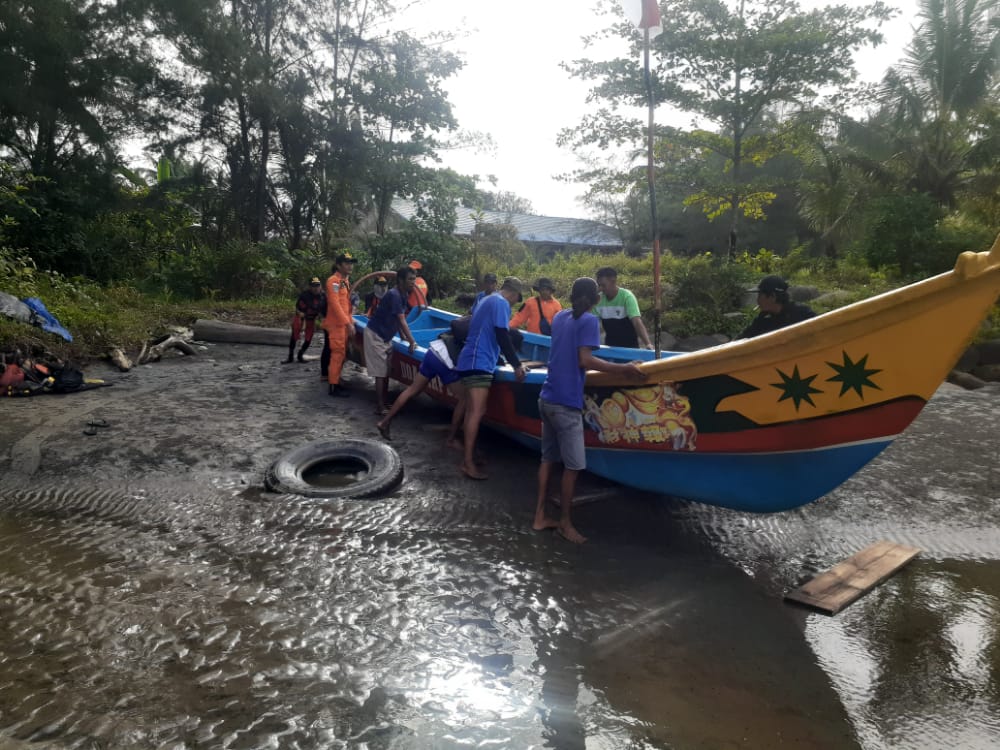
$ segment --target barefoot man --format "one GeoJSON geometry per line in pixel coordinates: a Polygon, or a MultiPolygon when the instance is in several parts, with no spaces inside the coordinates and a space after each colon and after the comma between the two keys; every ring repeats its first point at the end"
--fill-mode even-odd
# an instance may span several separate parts
{"type": "Polygon", "coordinates": [[[637,382],[644,380],[645,376],[635,363],[623,364],[609,362],[595,357],[592,352],[600,346],[600,323],[590,311],[598,301],[598,285],[592,278],[577,278],[571,289],[571,309],[557,313],[552,322],[551,347],[546,380],[541,390],[539,409],[542,421],[541,461],[538,473],[538,493],[533,529],[554,528],[569,541],[580,544],[587,540],[571,524],[571,509],[577,476],[586,465],[582,411],[585,373],[590,370],[620,374],[637,382]],[[554,462],[562,462],[564,466],[560,494],[561,516],[559,522],[545,516],[547,488],[554,462]]]}
{"type": "Polygon", "coordinates": [[[466,410],[464,420],[464,452],[461,470],[468,478],[484,481],[488,476],[478,468],[475,462],[475,444],[480,424],[486,410],[489,391],[500,352],[514,369],[517,382],[524,382],[526,372],[518,357],[511,340],[508,324],[511,314],[511,305],[522,300],[522,282],[513,276],[505,278],[500,290],[488,295],[476,306],[471,318],[469,334],[459,356],[456,369],[466,392],[466,410]]]}
{"type": "Polygon", "coordinates": [[[423,392],[435,378],[439,379],[441,386],[449,390],[456,399],[446,443],[447,447],[460,450],[464,448],[457,438],[457,434],[464,420],[466,393],[454,369],[454,361],[458,356],[458,350],[450,351],[446,342],[440,338],[430,342],[418,371],[409,387],[398,396],[386,415],[376,423],[376,429],[385,440],[391,441],[390,427],[393,419],[411,399],[423,392]]]}

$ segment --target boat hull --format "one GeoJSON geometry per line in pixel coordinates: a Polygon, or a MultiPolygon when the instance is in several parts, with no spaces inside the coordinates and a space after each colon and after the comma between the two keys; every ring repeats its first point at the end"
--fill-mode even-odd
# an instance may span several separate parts
{"type": "MultiPolygon", "coordinates": [[[[692,353],[667,353],[655,360],[650,352],[602,347],[597,355],[614,360],[641,359],[646,382],[640,385],[618,381],[608,373],[588,373],[583,411],[588,470],[631,487],[745,511],[775,513],[819,499],[863,467],[912,422],[962,354],[1000,292],[1000,238],[989,253],[964,253],[953,271],[763,336],[692,353]]],[[[539,401],[549,338],[526,333],[521,356],[541,363],[519,384],[510,367],[497,368],[484,422],[526,445],[537,448],[540,438],[539,401]]],[[[451,314],[429,308],[410,323],[420,346],[412,356],[402,342],[395,342],[391,377],[407,384],[413,381],[427,344],[448,326],[451,314]]],[[[428,394],[446,403],[454,403],[452,393],[433,380],[428,394]]]]}

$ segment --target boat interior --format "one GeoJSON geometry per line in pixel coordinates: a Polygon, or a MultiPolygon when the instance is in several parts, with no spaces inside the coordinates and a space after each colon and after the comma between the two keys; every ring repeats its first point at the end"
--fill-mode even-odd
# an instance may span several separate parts
{"type": "MultiPolygon", "coordinates": [[[[425,348],[441,334],[450,331],[450,324],[455,315],[433,308],[426,308],[408,321],[412,333],[419,346],[425,348]]],[[[550,337],[523,331],[523,340],[518,352],[524,364],[531,369],[543,367],[548,363],[550,337]]],[[[650,350],[602,346],[594,354],[609,361],[618,362],[649,361],[655,359],[655,353],[650,350]]],[[[682,352],[661,352],[660,360],[676,356],[682,352]]]]}

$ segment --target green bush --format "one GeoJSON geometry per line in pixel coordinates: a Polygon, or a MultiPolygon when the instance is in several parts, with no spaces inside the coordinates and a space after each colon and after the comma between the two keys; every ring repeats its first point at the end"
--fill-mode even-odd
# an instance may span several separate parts
{"type": "MultiPolygon", "coordinates": [[[[160,260],[160,269],[149,275],[142,285],[147,292],[162,291],[170,297],[186,299],[239,299],[291,294],[313,275],[323,275],[322,267],[306,268],[301,257],[294,261],[282,242],[250,243],[233,240],[225,243],[215,250],[199,244],[186,251],[173,250],[160,260]]],[[[319,265],[319,258],[306,255],[307,263],[319,265]]]]}
{"type": "Polygon", "coordinates": [[[873,268],[896,268],[904,279],[920,273],[927,275],[939,272],[942,262],[942,252],[936,225],[942,216],[942,210],[930,197],[922,194],[890,195],[872,200],[866,210],[864,218],[864,237],[857,248],[873,268]]]}
{"type": "Polygon", "coordinates": [[[417,227],[408,227],[402,231],[379,237],[373,237],[362,246],[356,270],[357,277],[374,270],[394,270],[411,260],[419,260],[422,265],[421,274],[427,282],[432,300],[458,293],[472,273],[470,241],[438,232],[417,227]]]}

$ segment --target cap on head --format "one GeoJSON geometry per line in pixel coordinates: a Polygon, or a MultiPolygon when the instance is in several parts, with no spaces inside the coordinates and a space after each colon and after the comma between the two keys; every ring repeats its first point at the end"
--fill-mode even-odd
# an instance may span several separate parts
{"type": "Polygon", "coordinates": [[[570,296],[572,304],[582,299],[590,300],[596,303],[599,297],[598,285],[594,279],[589,277],[580,277],[575,280],[572,286],[570,296]]]}
{"type": "Polygon", "coordinates": [[[788,291],[789,284],[782,277],[775,275],[770,275],[763,278],[755,289],[751,290],[762,294],[773,296],[778,293],[783,293],[788,291]]]}
{"type": "Polygon", "coordinates": [[[498,282],[498,278],[496,274],[491,272],[489,272],[483,275],[483,283],[494,283],[494,284],[498,282]]]}
{"type": "Polygon", "coordinates": [[[322,284],[321,280],[317,277],[313,276],[310,280],[310,285],[315,286],[321,285],[322,284]]]}
{"type": "Polygon", "coordinates": [[[352,254],[348,251],[344,251],[336,257],[335,262],[336,264],[349,263],[355,264],[356,260],[352,254]]]}
{"type": "Polygon", "coordinates": [[[555,287],[553,281],[547,277],[539,277],[532,288],[536,291],[541,291],[545,289],[555,292],[555,287]]]}
{"type": "Polygon", "coordinates": [[[523,301],[523,284],[520,279],[514,276],[505,277],[501,286],[501,290],[510,290],[516,292],[518,296],[518,301],[523,301]]]}
{"type": "Polygon", "coordinates": [[[382,276],[378,276],[375,280],[374,284],[379,284],[386,285],[387,281],[386,277],[382,276]]]}
{"type": "Polygon", "coordinates": [[[408,264],[409,267],[415,270],[419,270],[422,269],[422,263],[418,260],[411,260],[408,264]]]}

